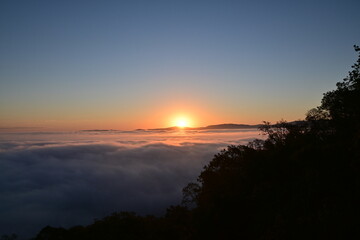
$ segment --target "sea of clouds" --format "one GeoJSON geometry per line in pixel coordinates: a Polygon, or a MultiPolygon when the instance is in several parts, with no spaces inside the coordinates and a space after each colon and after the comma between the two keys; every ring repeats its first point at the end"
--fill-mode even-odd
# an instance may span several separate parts
{"type": "Polygon", "coordinates": [[[219,151],[229,145],[245,144],[255,138],[262,138],[257,130],[232,130],[230,131],[145,131],[123,132],[117,131],[101,132],[91,131],[87,132],[55,133],[0,133],[0,235],[15,233],[25,238],[33,236],[47,225],[58,227],[68,227],[76,225],[84,225],[92,223],[95,218],[101,218],[116,211],[134,211],[141,215],[150,214],[159,215],[163,214],[168,206],[181,203],[182,189],[188,183],[196,180],[202,169],[213,157],[219,151]]]}

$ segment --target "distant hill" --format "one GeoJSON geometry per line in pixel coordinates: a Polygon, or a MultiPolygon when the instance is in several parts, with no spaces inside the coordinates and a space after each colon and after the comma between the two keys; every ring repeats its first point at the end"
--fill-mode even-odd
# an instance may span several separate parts
{"type": "Polygon", "coordinates": [[[257,128],[261,126],[260,124],[258,125],[239,124],[219,124],[215,125],[211,125],[204,127],[195,127],[197,128],[186,127],[182,128],[175,126],[174,127],[162,128],[149,129],[147,130],[158,131],[179,130],[204,130],[231,129],[242,129],[257,128]]]}
{"type": "Polygon", "coordinates": [[[242,129],[253,128],[257,128],[261,126],[262,125],[257,125],[239,124],[219,124],[215,125],[211,125],[204,127],[196,128],[201,130],[212,129],[242,129]]]}
{"type": "MultiPolygon", "coordinates": [[[[245,124],[241,124],[225,123],[227,124],[222,124],[210,125],[203,127],[194,127],[196,128],[188,127],[180,127],[176,126],[164,128],[143,129],[137,129],[134,131],[166,131],[187,130],[216,130],[237,129],[256,129],[262,126],[262,124],[253,125],[245,124]]],[[[91,129],[87,130],[81,130],[79,131],[86,132],[114,132],[119,131],[121,130],[107,129],[91,129]]],[[[301,120],[296,121],[288,122],[288,124],[293,125],[297,125],[306,124],[306,122],[301,120]]],[[[274,127],[277,124],[273,124],[274,127]]]]}

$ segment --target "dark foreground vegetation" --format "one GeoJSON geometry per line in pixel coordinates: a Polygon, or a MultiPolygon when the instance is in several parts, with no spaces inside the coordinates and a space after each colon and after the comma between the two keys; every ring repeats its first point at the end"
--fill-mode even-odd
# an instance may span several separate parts
{"type": "MultiPolygon", "coordinates": [[[[337,89],[324,94],[321,106],[310,110],[305,121],[294,125],[283,122],[273,125],[266,123],[261,128],[268,137],[265,141],[255,140],[247,145],[231,146],[216,155],[200,174],[196,183],[191,183],[183,189],[183,201],[181,205],[169,207],[164,217],[142,216],[127,212],[117,213],[99,220],[88,226],[76,226],[69,229],[46,227],[37,234],[36,240],[74,239],[78,240],[145,239],[306,239],[360,239],[360,71],[360,54],[359,59],[353,66],[347,78],[337,84],[337,89]]],[[[360,53],[360,49],[355,45],[355,51],[360,53]]]]}

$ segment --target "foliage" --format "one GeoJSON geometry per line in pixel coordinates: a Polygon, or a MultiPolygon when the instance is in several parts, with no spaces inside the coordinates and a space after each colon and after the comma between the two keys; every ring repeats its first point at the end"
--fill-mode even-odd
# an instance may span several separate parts
{"type": "Polygon", "coordinates": [[[336,84],[337,88],[336,90],[330,91],[324,94],[321,105],[317,108],[310,110],[307,115],[307,120],[311,121],[324,120],[331,120],[332,127],[340,134],[351,135],[351,132],[356,132],[358,137],[360,132],[360,84],[360,47],[355,45],[354,48],[358,55],[358,60],[352,67],[352,71],[349,72],[347,77],[343,81],[336,84]]]}

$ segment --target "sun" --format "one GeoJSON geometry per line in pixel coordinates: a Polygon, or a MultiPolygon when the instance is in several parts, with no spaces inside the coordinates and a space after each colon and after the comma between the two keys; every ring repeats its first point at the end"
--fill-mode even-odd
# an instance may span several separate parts
{"type": "Polygon", "coordinates": [[[177,119],[176,122],[176,126],[182,128],[189,126],[188,125],[188,123],[186,119],[177,119]]]}
{"type": "Polygon", "coordinates": [[[175,114],[177,115],[172,115],[169,119],[169,125],[175,127],[182,129],[186,128],[190,128],[192,127],[194,123],[193,119],[188,116],[190,115],[179,114],[175,114]]]}

